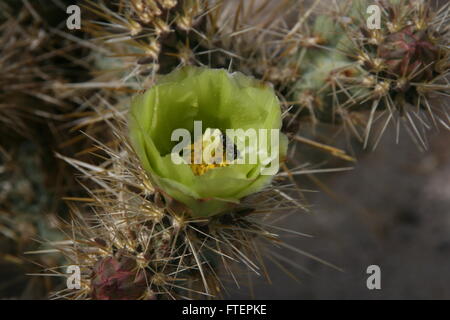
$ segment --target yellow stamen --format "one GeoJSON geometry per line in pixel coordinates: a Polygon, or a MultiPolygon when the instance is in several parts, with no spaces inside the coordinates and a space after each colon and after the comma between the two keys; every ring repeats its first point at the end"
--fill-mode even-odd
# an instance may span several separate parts
{"type": "Polygon", "coordinates": [[[190,164],[191,169],[195,175],[199,176],[204,174],[211,169],[218,167],[225,167],[229,165],[229,164],[224,163],[216,164],[207,164],[201,163],[203,164],[190,164]]]}
{"type": "Polygon", "coordinates": [[[229,165],[229,163],[226,163],[226,158],[225,154],[226,150],[222,146],[221,133],[217,129],[213,131],[209,129],[207,129],[202,137],[201,141],[202,147],[202,151],[209,147],[213,147],[220,146],[218,149],[222,151],[222,154],[216,156],[214,149],[211,155],[210,154],[207,160],[202,153],[201,159],[201,163],[194,163],[195,155],[195,147],[196,143],[190,144],[189,148],[191,152],[191,163],[189,164],[194,174],[198,176],[204,174],[210,170],[219,167],[225,167],[229,165]],[[211,139],[214,137],[216,139],[211,139]]]}

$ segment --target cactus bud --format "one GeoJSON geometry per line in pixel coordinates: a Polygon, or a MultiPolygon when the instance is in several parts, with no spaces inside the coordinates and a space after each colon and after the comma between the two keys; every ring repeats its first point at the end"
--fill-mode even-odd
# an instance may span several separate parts
{"type": "Polygon", "coordinates": [[[135,259],[126,256],[119,252],[116,257],[110,256],[104,258],[98,261],[94,267],[91,283],[92,289],[92,298],[99,300],[132,300],[137,299],[143,295],[147,289],[145,270],[139,270],[135,259]]]}

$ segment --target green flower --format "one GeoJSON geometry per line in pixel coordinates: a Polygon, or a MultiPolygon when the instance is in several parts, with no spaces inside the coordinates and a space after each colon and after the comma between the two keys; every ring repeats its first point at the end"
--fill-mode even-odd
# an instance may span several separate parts
{"type": "Polygon", "coordinates": [[[191,67],[184,67],[160,78],[157,84],[142,94],[135,97],[132,102],[129,124],[131,142],[144,168],[152,181],[165,197],[170,197],[184,204],[189,210],[192,216],[211,216],[225,211],[238,203],[241,198],[259,191],[270,183],[274,174],[264,174],[267,168],[283,159],[286,153],[287,143],[286,137],[280,133],[275,142],[270,132],[278,132],[281,127],[281,112],[279,102],[273,90],[263,83],[239,73],[229,74],[226,70],[191,67]],[[253,130],[259,133],[257,148],[251,148],[250,137],[239,135],[232,143],[231,149],[236,151],[233,157],[221,157],[230,151],[229,144],[218,158],[222,160],[217,163],[190,163],[192,150],[197,145],[218,145],[213,139],[219,136],[226,137],[229,129],[253,130]],[[173,134],[178,128],[195,135],[194,122],[201,121],[202,129],[199,136],[183,144],[183,156],[173,148],[179,144],[179,140],[173,141],[173,134]],[[279,155],[270,159],[269,155],[279,155]],[[258,143],[268,141],[266,145],[258,143]]]}

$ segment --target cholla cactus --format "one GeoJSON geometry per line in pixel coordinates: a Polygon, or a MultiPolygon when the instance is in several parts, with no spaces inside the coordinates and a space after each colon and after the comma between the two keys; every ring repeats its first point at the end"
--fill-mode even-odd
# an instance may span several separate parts
{"type": "MultiPolygon", "coordinates": [[[[90,198],[82,200],[92,202],[96,217],[88,218],[75,208],[73,237],[70,242],[56,247],[69,258],[69,263],[82,267],[82,289],[73,291],[68,289],[55,293],[56,298],[127,299],[162,299],[216,297],[221,295],[222,285],[218,270],[223,268],[235,278],[233,265],[239,262],[255,273],[264,271],[260,242],[274,243],[302,254],[306,253],[285,243],[274,231],[298,232],[278,228],[269,222],[273,219],[279,219],[282,211],[303,206],[289,195],[291,188],[286,174],[281,173],[275,177],[271,185],[257,190],[220,214],[195,216],[181,206],[174,205],[167,196],[163,196],[158,190],[167,191],[164,186],[153,185],[148,171],[143,168],[147,166],[137,155],[127,141],[127,129],[111,126],[111,130],[120,143],[115,151],[104,145],[98,146],[109,155],[109,159],[99,166],[60,156],[81,171],[84,177],[97,184],[100,188],[89,188],[90,198]]],[[[125,121],[125,116],[115,113],[118,118],[125,121]]],[[[226,174],[233,180],[233,173],[226,174]]],[[[223,188],[212,184],[211,188],[223,188]]],[[[156,161],[152,158],[145,161],[156,161]]]]}
{"type": "Polygon", "coordinates": [[[48,35],[42,30],[35,27],[40,24],[27,9],[21,8],[14,10],[5,3],[0,4],[0,70],[1,74],[0,81],[0,126],[3,134],[8,130],[12,129],[19,133],[24,134],[28,131],[23,118],[33,113],[27,106],[32,100],[31,96],[45,96],[42,83],[44,73],[40,64],[36,63],[43,51],[43,43],[48,39],[48,35]],[[28,95],[23,94],[26,91],[28,95]]]}
{"type": "Polygon", "coordinates": [[[137,76],[152,76],[156,73],[168,73],[176,67],[191,65],[223,67],[227,68],[231,65],[242,72],[249,73],[267,80],[276,79],[272,72],[268,73],[267,64],[275,65],[272,55],[272,46],[265,42],[277,39],[263,30],[270,28],[276,29],[281,26],[285,17],[284,12],[292,4],[287,0],[276,3],[269,0],[252,1],[234,0],[229,1],[217,0],[202,1],[192,0],[179,2],[175,1],[159,1],[147,2],[139,0],[121,1],[117,5],[87,1],[87,7],[93,14],[92,21],[86,23],[85,30],[93,35],[102,48],[97,54],[97,67],[104,72],[110,70],[113,78],[120,70],[122,78],[128,80],[137,76]],[[109,59],[104,57],[110,52],[109,59]]]}
{"type": "MultiPolygon", "coordinates": [[[[369,30],[366,21],[367,17],[365,13],[369,3],[365,1],[352,1],[350,5],[338,6],[334,14],[317,16],[313,33],[317,40],[305,54],[298,53],[308,68],[297,83],[294,98],[300,106],[309,110],[310,115],[323,121],[341,121],[367,144],[371,128],[376,119],[385,119],[381,134],[391,121],[398,127],[402,121],[421,147],[426,148],[426,143],[421,131],[432,126],[442,125],[449,129],[448,116],[448,105],[432,102],[436,96],[448,96],[449,53],[448,5],[438,9],[433,9],[421,1],[377,1],[382,13],[381,29],[369,30]],[[367,120],[361,123],[361,118],[353,115],[362,114],[366,110],[371,110],[367,120]],[[364,126],[364,133],[359,129],[364,126]]],[[[303,111],[300,107],[297,116],[303,111]]]]}
{"type": "Polygon", "coordinates": [[[47,3],[37,1],[27,5],[22,1],[1,1],[0,9],[0,119],[6,126],[2,126],[4,128],[13,129],[23,134],[31,127],[24,119],[34,119],[39,117],[56,118],[60,113],[71,111],[71,105],[65,101],[59,89],[56,84],[71,81],[77,81],[81,79],[69,69],[81,65],[77,59],[69,55],[80,46],[69,43],[65,48],[66,40],[58,35],[58,30],[53,30],[53,24],[58,24],[61,13],[65,17],[66,13],[58,8],[46,5],[47,3]],[[62,64],[66,68],[58,68],[62,64]],[[52,18],[43,19],[47,16],[52,18]]]}
{"type": "Polygon", "coordinates": [[[433,98],[440,95],[445,97],[450,89],[448,83],[450,51],[448,47],[449,34],[448,21],[448,5],[439,10],[434,10],[422,1],[382,1],[380,5],[384,13],[381,30],[368,30],[362,22],[357,20],[355,24],[350,24],[346,30],[349,38],[353,38],[356,32],[363,36],[353,43],[356,54],[345,51],[347,56],[360,64],[363,72],[360,76],[345,82],[350,86],[354,86],[353,90],[360,91],[353,96],[357,103],[371,108],[371,112],[365,132],[366,143],[376,111],[386,110],[385,126],[392,120],[398,126],[400,121],[405,122],[406,127],[421,146],[426,149],[426,143],[422,131],[438,124],[450,128],[448,121],[448,105],[441,106],[439,102],[433,102],[433,98]],[[359,29],[353,28],[359,24],[359,29]]]}
{"type": "MultiPolygon", "coordinates": [[[[100,47],[96,47],[91,56],[95,68],[102,71],[93,79],[77,87],[100,88],[99,95],[89,101],[96,113],[74,121],[75,129],[88,127],[93,129],[93,135],[99,145],[90,151],[99,149],[107,154],[108,160],[97,165],[60,156],[82,172],[90,199],[81,199],[93,203],[91,209],[79,211],[74,207],[74,228],[70,242],[63,245],[56,243],[57,250],[64,253],[69,263],[82,267],[82,289],[78,291],[63,290],[54,294],[59,298],[126,299],[161,299],[215,297],[221,294],[222,286],[219,272],[221,268],[236,278],[233,265],[239,262],[255,273],[264,273],[263,256],[259,247],[260,242],[275,243],[302,254],[306,253],[283,242],[273,231],[282,230],[271,224],[270,220],[279,218],[282,211],[304,207],[291,193],[298,190],[292,183],[292,175],[283,172],[276,176],[262,176],[258,173],[263,164],[219,167],[205,169],[204,165],[184,167],[182,171],[192,180],[205,181],[205,186],[198,183],[176,184],[177,169],[161,176],[155,149],[150,149],[151,141],[138,139],[149,134],[141,125],[148,126],[149,112],[156,109],[158,116],[153,139],[171,138],[165,134],[177,121],[185,110],[175,108],[181,97],[170,93],[187,87],[193,103],[198,100],[203,120],[222,129],[228,127],[281,129],[281,110],[275,94],[268,85],[237,73],[231,76],[224,70],[182,69],[162,78],[157,76],[158,72],[189,64],[210,64],[207,57],[192,49],[216,50],[219,45],[211,39],[212,23],[204,30],[200,23],[218,14],[223,3],[187,1],[181,5],[163,8],[163,1],[156,3],[157,7],[140,6],[137,1],[124,1],[117,5],[89,2],[88,6],[98,19],[87,25],[87,30],[100,38],[100,47]],[[128,144],[127,129],[122,127],[130,106],[130,94],[149,87],[147,94],[135,99],[131,114],[131,132],[133,148],[128,144]],[[156,92],[162,93],[161,85],[167,88],[160,101],[166,109],[159,108],[146,99],[156,92]],[[159,50],[174,43],[180,54],[165,56],[170,50],[159,50]],[[176,113],[159,118],[166,110],[176,113]],[[153,12],[153,19],[145,20],[148,12],[153,12]],[[169,29],[161,27],[165,20],[169,29]]],[[[228,62],[230,51],[218,51],[213,63],[217,66],[228,62]]],[[[279,156],[284,157],[286,145],[283,136],[279,156]]],[[[193,119],[193,114],[185,113],[186,123],[193,119]]],[[[66,89],[77,88],[73,83],[60,87],[66,89]]],[[[240,27],[222,32],[236,32],[245,26],[240,27]]],[[[225,43],[231,44],[232,40],[219,37],[225,43]]]]}
{"type": "MultiPolygon", "coordinates": [[[[286,166],[274,177],[260,177],[261,163],[241,168],[221,162],[213,164],[197,163],[175,168],[168,160],[171,150],[170,133],[176,126],[191,130],[193,120],[205,120],[209,127],[200,138],[188,143],[188,158],[197,143],[209,147],[211,137],[223,136],[222,130],[228,127],[280,129],[282,112],[294,105],[286,120],[288,131],[295,120],[302,125],[305,115],[315,124],[321,122],[342,123],[367,144],[372,125],[381,116],[386,116],[386,123],[405,121],[418,139],[423,140],[412,118],[429,127],[416,109],[424,109],[433,123],[448,126],[446,107],[440,109],[429,101],[433,95],[445,95],[448,88],[448,47],[447,6],[440,10],[427,10],[418,2],[380,2],[384,16],[381,30],[367,30],[361,16],[367,5],[365,1],[341,2],[332,10],[321,11],[316,0],[304,11],[301,1],[196,1],[158,1],[122,0],[115,3],[87,1],[86,6],[92,15],[82,26],[95,38],[76,42],[92,49],[87,60],[93,76],[89,81],[57,85],[57,91],[69,97],[72,89],[87,88],[95,91],[77,91],[76,100],[81,105],[71,116],[77,119],[64,125],[75,130],[84,129],[98,145],[77,154],[95,153],[101,160],[83,161],[69,157],[59,156],[78,169],[88,197],[79,199],[92,204],[84,208],[73,207],[73,221],[69,231],[70,241],[53,243],[69,260],[68,264],[80,266],[82,270],[82,289],[78,291],[66,289],[55,293],[55,298],[120,299],[161,299],[218,297],[223,287],[218,269],[223,269],[236,279],[232,265],[238,262],[257,274],[265,272],[260,243],[276,244],[302,254],[306,253],[283,242],[274,231],[287,231],[270,223],[283,211],[305,209],[296,198],[298,189],[293,177],[299,170],[288,170],[286,166]],[[224,70],[212,70],[205,67],[232,69],[273,83],[274,93],[267,85],[238,73],[231,76],[224,70]],[[254,102],[252,112],[240,107],[249,105],[254,102]],[[131,97],[141,93],[132,104],[131,97]]],[[[346,160],[354,160],[343,151],[294,135],[295,140],[316,146],[346,160]]],[[[291,263],[289,259],[276,254],[282,262],[291,263]]],[[[285,148],[280,146],[280,155],[284,156],[285,148]]],[[[215,156],[224,157],[226,151],[215,156]]]]}
{"type": "Polygon", "coordinates": [[[10,298],[38,299],[46,296],[48,291],[53,290],[56,284],[52,279],[31,277],[25,273],[36,274],[42,270],[42,266],[51,266],[58,265],[60,257],[41,255],[34,260],[35,265],[30,264],[26,252],[36,250],[40,245],[37,241],[57,240],[61,236],[56,227],[56,214],[49,209],[57,203],[58,196],[47,185],[49,178],[44,162],[49,159],[42,159],[39,154],[39,145],[28,142],[9,149],[7,154],[0,146],[0,259],[2,284],[0,296],[10,298]]]}
{"type": "MultiPolygon", "coordinates": [[[[106,64],[100,56],[96,61],[100,69],[113,71],[111,77],[115,77],[116,73],[114,69],[118,69],[123,75],[127,79],[140,75],[152,75],[159,71],[161,64],[161,59],[169,58],[166,51],[162,55],[162,47],[167,46],[180,47],[184,39],[188,41],[187,35],[205,12],[208,6],[201,1],[193,0],[180,2],[173,0],[150,1],[133,0],[129,1],[121,1],[117,4],[107,4],[102,1],[96,2],[87,1],[87,9],[94,15],[92,22],[86,22],[85,30],[101,41],[103,52],[98,53],[104,55],[106,50],[111,52],[112,57],[106,64]],[[131,75],[128,70],[132,70],[131,75]]],[[[180,50],[179,55],[180,59],[188,64],[190,58],[180,50]]],[[[165,62],[164,68],[173,68],[170,63],[165,62]]],[[[174,57],[179,54],[173,53],[174,57]]]]}

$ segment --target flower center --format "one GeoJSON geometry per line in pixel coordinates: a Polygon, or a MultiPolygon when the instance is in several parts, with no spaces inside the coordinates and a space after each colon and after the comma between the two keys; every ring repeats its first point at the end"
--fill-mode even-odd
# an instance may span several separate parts
{"type": "Polygon", "coordinates": [[[229,164],[222,162],[215,164],[217,163],[210,164],[206,163],[196,164],[194,163],[190,164],[191,169],[194,174],[194,175],[199,176],[204,174],[208,171],[217,167],[225,167],[229,165],[229,164]]]}
{"type": "MultiPolygon", "coordinates": [[[[219,167],[225,167],[230,165],[232,160],[234,160],[237,152],[234,152],[230,157],[229,149],[226,144],[226,139],[219,129],[210,129],[208,128],[202,136],[202,137],[188,147],[191,153],[191,160],[190,167],[195,176],[199,176],[204,174],[210,170],[219,167]]],[[[234,144],[232,149],[235,150],[234,144]]]]}

